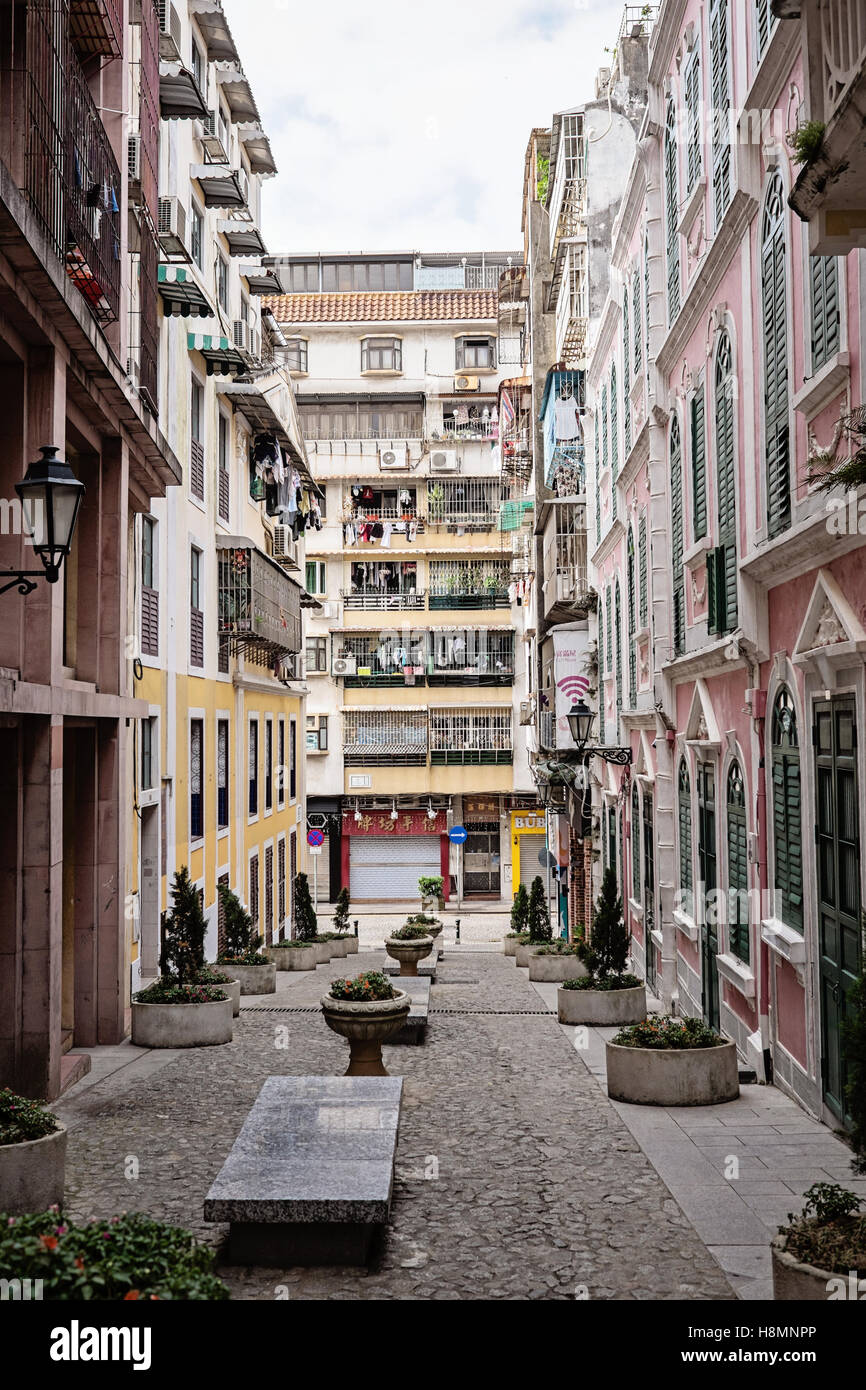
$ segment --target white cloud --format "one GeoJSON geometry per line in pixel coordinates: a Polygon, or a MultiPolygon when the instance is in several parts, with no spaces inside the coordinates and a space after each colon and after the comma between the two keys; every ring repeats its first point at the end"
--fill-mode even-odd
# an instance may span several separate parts
{"type": "Polygon", "coordinates": [[[435,6],[385,0],[364,9],[348,0],[271,0],[224,0],[224,7],[272,144],[280,174],[264,186],[263,233],[270,252],[402,249],[446,250],[519,248],[524,151],[532,126],[548,125],[553,112],[593,97],[595,75],[615,43],[623,5],[599,0],[439,0],[435,6]]]}

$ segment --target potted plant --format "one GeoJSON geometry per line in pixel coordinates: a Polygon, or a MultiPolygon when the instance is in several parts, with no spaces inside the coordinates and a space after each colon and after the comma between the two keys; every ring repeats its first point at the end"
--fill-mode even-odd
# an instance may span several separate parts
{"type": "Polygon", "coordinates": [[[223,909],[225,944],[217,959],[217,967],[228,967],[233,978],[238,979],[240,996],[273,994],[276,990],[276,965],[261,952],[262,938],[255,931],[253,919],[236,894],[223,884],[217,884],[223,909]]]}
{"type": "Polygon", "coordinates": [[[195,983],[199,985],[218,987],[227,994],[232,1004],[232,1011],[233,1017],[239,1016],[241,991],[239,979],[234,976],[234,972],[228,973],[223,969],[206,966],[197,974],[195,983]]]}
{"type": "Polygon", "coordinates": [[[859,1279],[866,1271],[866,1213],[860,1214],[864,1199],[834,1183],[815,1183],[804,1193],[804,1207],[800,1214],[789,1214],[787,1228],[781,1226],[771,1245],[774,1299],[778,1301],[830,1301],[862,1298],[859,1279]]]}
{"type": "Polygon", "coordinates": [[[224,1300],[230,1297],[228,1288],[214,1273],[215,1251],[196,1241],[190,1232],[135,1212],[80,1224],[63,1217],[57,1205],[26,1216],[10,1216],[0,1223],[0,1268],[29,1287],[37,1286],[36,1296],[46,1301],[107,1301],[224,1300]]]}
{"type": "Polygon", "coordinates": [[[636,976],[625,973],[630,943],[629,935],[624,923],[622,901],[618,893],[615,872],[609,867],[605,872],[593,919],[591,945],[580,944],[577,949],[585,970],[564,981],[558,992],[558,1016],[561,1023],[612,1026],[636,1023],[646,1018],[646,988],[636,976]]]}
{"type": "Polygon", "coordinates": [[[318,935],[318,920],[313,906],[307,873],[300,872],[295,876],[294,885],[295,915],[295,940],[312,945],[315,949],[316,964],[329,963],[332,954],[330,937],[326,934],[318,935]]]}
{"type": "Polygon", "coordinates": [[[560,983],[569,978],[582,976],[588,972],[580,957],[580,947],[563,940],[557,940],[541,947],[528,957],[529,980],[535,982],[560,983]]]}
{"type": "Polygon", "coordinates": [[[433,938],[424,926],[406,925],[385,938],[385,948],[388,955],[400,962],[400,976],[418,977],[418,962],[429,955],[433,949],[433,938]]]}
{"type": "MultiPolygon", "coordinates": [[[[0,1211],[12,1216],[41,1210],[63,1202],[67,1140],[67,1129],[39,1102],[19,1096],[7,1088],[0,1091],[0,1211]]],[[[2,1268],[17,1273],[7,1262],[2,1268]]]]}
{"type": "Polygon", "coordinates": [[[516,962],[519,967],[528,967],[530,956],[537,953],[543,946],[550,944],[552,937],[549,909],[542,878],[537,874],[532,883],[528,901],[526,929],[529,937],[528,943],[519,943],[516,950],[516,962]]]}
{"type": "Polygon", "coordinates": [[[265,949],[267,957],[275,966],[278,971],[314,971],[319,961],[318,950],[315,942],[291,940],[278,943],[265,949]]]}
{"type": "Polygon", "coordinates": [[[681,1019],[668,1016],[654,1016],[623,1029],[606,1045],[608,1094],[611,1098],[631,1103],[676,1106],[717,1104],[738,1098],[739,1093],[738,1066],[735,1044],[717,1034],[700,1019],[691,1017],[681,1019]]]}
{"type": "Polygon", "coordinates": [[[382,1060],[382,1043],[404,1026],[411,1004],[409,993],[394,988],[385,974],[373,971],[364,973],[353,979],[341,979],[333,981],[330,992],[320,1000],[324,1018],[329,1028],[349,1040],[350,1060],[345,1075],[388,1075],[382,1060]]]}
{"type": "Polygon", "coordinates": [[[504,943],[504,953],[508,956],[516,956],[518,945],[528,943],[529,939],[527,928],[529,900],[525,884],[520,881],[515,895],[510,914],[511,930],[506,937],[504,943]]]}
{"type": "Polygon", "coordinates": [[[335,905],[334,922],[335,930],[340,938],[346,941],[345,955],[357,954],[359,947],[357,932],[353,935],[348,933],[349,921],[350,899],[349,889],[344,886],[340,891],[335,905]]]}
{"type": "Polygon", "coordinates": [[[200,983],[198,978],[204,969],[204,948],[206,925],[198,891],[191,882],[188,869],[184,867],[175,873],[171,894],[172,908],[162,916],[162,947],[160,955],[160,978],[132,998],[132,1041],[137,1045],[154,1048],[216,1045],[230,1042],[232,1038],[232,1002],[226,991],[217,985],[200,983]]]}
{"type": "Polygon", "coordinates": [[[424,928],[427,934],[431,936],[436,941],[444,930],[444,925],[440,919],[428,915],[424,913],[419,913],[408,916],[406,920],[406,926],[419,927],[424,928]]]}
{"type": "Polygon", "coordinates": [[[847,1071],[845,1094],[848,1112],[852,1121],[850,1139],[855,1155],[851,1166],[856,1174],[866,1174],[866,913],[860,922],[864,939],[861,970],[847,996],[846,1011],[842,1027],[842,1045],[847,1071]]]}
{"type": "Polygon", "coordinates": [[[444,910],[444,880],[442,876],[421,876],[418,881],[419,890],[421,897],[422,912],[436,908],[440,911],[444,910]]]}

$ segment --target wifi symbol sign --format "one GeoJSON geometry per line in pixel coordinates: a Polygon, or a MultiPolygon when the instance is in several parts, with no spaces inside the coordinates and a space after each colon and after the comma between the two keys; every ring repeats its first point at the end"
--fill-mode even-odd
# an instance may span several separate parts
{"type": "Polygon", "coordinates": [[[584,696],[589,688],[589,682],[586,677],[578,676],[568,676],[557,682],[557,687],[568,700],[576,701],[584,696]]]}

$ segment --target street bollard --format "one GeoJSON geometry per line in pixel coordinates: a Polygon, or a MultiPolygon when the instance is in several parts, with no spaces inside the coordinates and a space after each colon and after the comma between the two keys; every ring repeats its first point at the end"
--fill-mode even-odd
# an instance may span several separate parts
{"type": "Polygon", "coordinates": [[[460,925],[461,919],[457,918],[455,922],[456,932],[456,940],[455,944],[460,944],[460,925]]]}

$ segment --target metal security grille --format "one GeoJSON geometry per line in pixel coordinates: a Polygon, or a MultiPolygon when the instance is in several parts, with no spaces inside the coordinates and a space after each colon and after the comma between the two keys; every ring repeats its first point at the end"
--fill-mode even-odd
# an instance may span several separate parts
{"type": "Polygon", "coordinates": [[[491,607],[508,607],[508,588],[510,580],[509,564],[491,560],[472,561],[468,560],[430,561],[429,572],[429,591],[431,608],[491,607]]]}
{"type": "Polygon", "coordinates": [[[204,834],[202,789],[203,775],[203,721],[193,720],[190,726],[190,839],[195,840],[200,839],[204,834]]]}
{"type": "Polygon", "coordinates": [[[264,857],[264,927],[265,945],[273,945],[273,847],[269,845],[265,848],[264,857]]]}
{"type": "Polygon", "coordinates": [[[432,764],[485,764],[510,763],[512,759],[512,712],[510,708],[488,709],[479,707],[464,709],[431,709],[430,714],[430,732],[431,760],[432,764]]]}
{"type": "Polygon", "coordinates": [[[403,765],[424,764],[427,756],[427,716],[425,712],[403,712],[396,710],[353,710],[344,712],[344,759],[347,764],[397,763],[403,765]]]}
{"type": "Polygon", "coordinates": [[[572,592],[578,596],[586,592],[588,585],[587,556],[587,536],[585,507],[571,503],[557,503],[555,507],[556,519],[556,573],[567,577],[572,592]]]}
{"type": "Polygon", "coordinates": [[[250,858],[249,865],[249,912],[255,926],[259,926],[259,857],[257,853],[250,858]]]}
{"type": "Polygon", "coordinates": [[[493,527],[498,520],[500,499],[498,482],[474,479],[430,480],[427,486],[427,502],[428,524],[432,526],[448,526],[483,529],[493,527]]]}
{"type": "Polygon", "coordinates": [[[277,917],[278,939],[282,939],[286,916],[286,846],[285,837],[278,841],[277,852],[277,917]]]}

